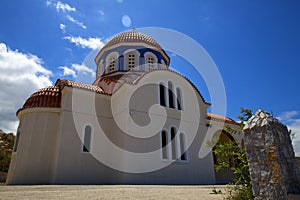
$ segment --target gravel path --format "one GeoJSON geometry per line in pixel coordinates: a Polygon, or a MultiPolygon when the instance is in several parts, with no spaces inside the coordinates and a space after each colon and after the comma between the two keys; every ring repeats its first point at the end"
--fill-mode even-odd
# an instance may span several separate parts
{"type": "MultiPolygon", "coordinates": [[[[0,199],[10,200],[13,199],[22,199],[26,200],[41,199],[65,200],[82,199],[94,200],[107,199],[121,200],[126,199],[140,200],[141,199],[164,200],[187,199],[191,200],[196,199],[207,200],[205,199],[214,200],[222,200],[222,194],[210,194],[214,188],[213,186],[160,186],[138,185],[140,186],[132,185],[104,185],[106,186],[98,185],[99,186],[91,185],[84,186],[64,185],[41,185],[39,186],[0,186],[0,199]]],[[[224,192],[227,186],[216,186],[216,189],[220,189],[224,192]]]]}
{"type": "MultiPolygon", "coordinates": [[[[222,200],[227,189],[227,186],[223,185],[211,186],[169,186],[147,185],[75,185],[49,185],[27,186],[10,186],[0,185],[0,200],[10,200],[14,199],[19,200],[38,200],[42,199],[61,200],[88,199],[86,200],[107,200],[105,199],[121,200],[125,199],[136,200],[146,199],[153,200],[204,200],[222,200]],[[211,194],[213,189],[221,190],[223,194],[211,194]]],[[[300,195],[289,195],[289,200],[300,200],[300,195]]]]}

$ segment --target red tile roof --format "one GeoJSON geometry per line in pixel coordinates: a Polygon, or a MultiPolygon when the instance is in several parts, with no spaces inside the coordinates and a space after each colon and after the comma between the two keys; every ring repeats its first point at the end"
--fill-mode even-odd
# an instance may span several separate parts
{"type": "Polygon", "coordinates": [[[208,115],[207,119],[212,120],[218,121],[222,121],[228,123],[236,125],[239,125],[239,123],[238,123],[232,119],[227,117],[215,114],[209,113],[207,113],[207,117],[208,115]]]}
{"type": "Polygon", "coordinates": [[[104,91],[99,87],[94,85],[86,84],[81,82],[77,82],[69,80],[62,79],[58,79],[55,84],[55,86],[59,87],[61,91],[65,86],[68,86],[74,88],[78,88],[87,90],[98,93],[105,93],[105,91],[104,91]]]}
{"type": "MultiPolygon", "coordinates": [[[[61,92],[65,86],[83,89],[102,94],[111,95],[117,90],[125,83],[132,84],[136,84],[144,75],[149,72],[128,72],[125,74],[118,74],[112,73],[105,76],[100,77],[92,85],[63,79],[58,79],[55,84],[55,86],[51,86],[41,89],[34,93],[27,99],[22,108],[17,111],[17,113],[22,110],[27,108],[42,107],[57,108],[61,107],[61,92]]],[[[211,120],[222,121],[233,124],[237,125],[240,123],[235,122],[233,119],[219,115],[215,114],[207,113],[207,119],[211,120]]],[[[193,85],[197,91],[197,88],[193,85]]],[[[201,94],[199,93],[202,98],[201,94]]]]}
{"type": "Polygon", "coordinates": [[[204,98],[194,84],[190,80],[178,73],[174,71],[167,69],[155,69],[150,71],[144,72],[146,71],[130,71],[120,75],[120,71],[118,71],[102,76],[95,80],[95,81],[92,85],[74,81],[62,79],[58,79],[55,84],[55,86],[50,86],[39,90],[31,95],[26,101],[22,108],[17,111],[17,115],[20,110],[28,108],[38,107],[42,107],[57,108],[61,106],[61,92],[65,86],[69,87],[82,89],[87,90],[98,93],[107,95],[111,95],[114,93],[126,83],[129,84],[137,84],[139,80],[152,71],[159,70],[164,70],[172,72],[182,77],[188,81],[194,88],[198,93],[202,99],[206,104],[210,103],[205,102],[204,98]]]}
{"type": "Polygon", "coordinates": [[[61,105],[61,92],[59,87],[55,86],[48,86],[50,87],[43,88],[34,93],[27,99],[22,108],[17,111],[17,115],[20,110],[28,108],[41,107],[50,107],[59,108],[61,105]]]}
{"type": "Polygon", "coordinates": [[[93,85],[98,87],[102,89],[106,94],[111,95],[114,93],[126,83],[129,84],[136,84],[141,77],[146,73],[144,72],[132,71],[122,74],[118,73],[121,71],[117,71],[109,74],[107,74],[96,79],[93,85]]]}

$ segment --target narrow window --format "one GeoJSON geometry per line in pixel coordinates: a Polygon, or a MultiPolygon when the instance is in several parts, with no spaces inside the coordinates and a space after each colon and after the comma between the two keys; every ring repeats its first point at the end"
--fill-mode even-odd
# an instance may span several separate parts
{"type": "Polygon", "coordinates": [[[171,139],[172,153],[172,159],[175,160],[176,158],[176,140],[175,142],[176,134],[176,130],[173,126],[171,129],[171,139]]]}
{"type": "Polygon", "coordinates": [[[130,70],[135,68],[135,54],[133,53],[129,53],[128,56],[128,69],[130,70]]]}
{"type": "Polygon", "coordinates": [[[162,131],[161,135],[162,147],[162,157],[163,159],[167,159],[168,158],[167,155],[167,146],[166,148],[168,139],[167,135],[167,132],[166,131],[162,131]]]}
{"type": "Polygon", "coordinates": [[[180,146],[181,158],[179,159],[183,160],[187,160],[187,156],[186,152],[187,152],[185,144],[185,137],[183,133],[181,133],[180,136],[180,146]]]}
{"type": "Polygon", "coordinates": [[[20,129],[20,124],[17,130],[16,139],[13,150],[13,152],[17,152],[18,147],[19,143],[20,134],[21,130],[20,129]]]}
{"type": "Polygon", "coordinates": [[[115,70],[116,68],[116,56],[111,56],[110,55],[109,60],[108,72],[111,72],[115,70]]]}
{"type": "Polygon", "coordinates": [[[148,70],[149,69],[150,70],[154,69],[154,57],[153,56],[149,56],[147,59],[148,70]]]}
{"type": "Polygon", "coordinates": [[[177,97],[177,108],[178,110],[182,110],[182,99],[181,92],[179,88],[176,89],[177,97]]]}
{"type": "Polygon", "coordinates": [[[170,82],[168,82],[168,89],[169,103],[169,107],[174,109],[175,108],[174,99],[173,88],[173,84],[170,82]]]}
{"type": "Polygon", "coordinates": [[[90,152],[91,142],[91,128],[90,126],[86,126],[84,132],[84,142],[82,151],[85,152],[90,152]]]}
{"type": "Polygon", "coordinates": [[[165,88],[163,84],[159,84],[159,88],[160,102],[161,107],[162,106],[166,106],[165,95],[165,88]]]}

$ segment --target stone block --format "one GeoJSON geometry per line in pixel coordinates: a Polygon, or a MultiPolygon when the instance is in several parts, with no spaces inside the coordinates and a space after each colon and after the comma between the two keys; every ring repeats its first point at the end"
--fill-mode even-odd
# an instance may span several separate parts
{"type": "Polygon", "coordinates": [[[245,142],[246,152],[249,164],[250,175],[252,180],[253,193],[256,199],[287,199],[287,193],[300,193],[300,178],[298,165],[294,157],[294,153],[288,131],[286,126],[282,124],[275,118],[266,112],[259,109],[248,121],[244,127],[245,135],[245,142]]]}

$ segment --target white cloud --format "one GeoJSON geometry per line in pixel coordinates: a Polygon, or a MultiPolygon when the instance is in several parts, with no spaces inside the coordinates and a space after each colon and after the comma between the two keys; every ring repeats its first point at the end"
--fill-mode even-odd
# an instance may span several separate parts
{"type": "Polygon", "coordinates": [[[66,25],[64,24],[60,24],[59,27],[65,34],[66,31],[66,25]]]}
{"type": "Polygon", "coordinates": [[[100,10],[98,11],[101,16],[104,16],[105,14],[103,10],[100,10]]]}
{"type": "Polygon", "coordinates": [[[19,52],[18,50],[12,50],[7,47],[5,43],[0,43],[0,86],[0,128],[7,132],[15,132],[18,124],[18,120],[15,115],[17,110],[21,108],[27,98],[34,92],[39,89],[48,86],[53,84],[49,78],[53,73],[42,66],[43,62],[41,59],[34,55],[26,53],[19,52]]]}
{"type": "Polygon", "coordinates": [[[296,116],[297,114],[298,116],[298,111],[286,111],[288,112],[284,112],[280,114],[277,118],[279,120],[285,122],[289,122],[295,120],[292,118],[296,116]]]}
{"type": "Polygon", "coordinates": [[[67,19],[74,23],[75,24],[83,28],[84,29],[88,28],[83,24],[83,23],[78,21],[69,15],[67,15],[67,19]]]}
{"type": "Polygon", "coordinates": [[[277,118],[278,119],[283,123],[287,125],[288,128],[292,130],[295,134],[295,136],[292,142],[296,156],[300,156],[300,115],[299,117],[300,112],[296,111],[288,111],[280,114],[277,118]]]}
{"type": "Polygon", "coordinates": [[[95,38],[91,37],[87,39],[85,39],[81,37],[78,37],[68,36],[63,38],[66,39],[70,41],[71,43],[75,43],[76,46],[79,46],[83,48],[89,48],[94,50],[102,48],[104,46],[104,42],[102,42],[100,38],[95,38]]]}
{"type": "MultiPolygon", "coordinates": [[[[74,12],[78,10],[74,7],[71,7],[70,5],[66,3],[62,3],[61,1],[56,2],[50,1],[52,0],[47,0],[46,3],[47,6],[50,6],[55,7],[57,12],[59,12],[61,11],[65,13],[65,16],[68,20],[82,28],[85,29],[87,28],[83,23],[75,19],[67,13],[72,12],[74,12]]],[[[65,24],[60,24],[60,29],[64,31],[65,31],[65,25],[63,25],[65,24]]]]}
{"type": "Polygon", "coordinates": [[[76,11],[76,8],[75,7],[71,7],[69,4],[60,2],[59,0],[56,4],[56,9],[59,13],[60,10],[64,12],[69,11],[67,12],[76,11]]]}
{"type": "Polygon", "coordinates": [[[67,67],[68,66],[61,66],[58,68],[63,70],[63,74],[61,75],[65,76],[69,76],[76,77],[76,71],[72,69],[67,67]]]}
{"type": "Polygon", "coordinates": [[[71,67],[64,66],[60,66],[59,69],[61,69],[63,71],[61,75],[64,76],[72,76],[74,78],[78,78],[77,82],[79,80],[82,82],[85,82],[79,79],[85,78],[89,78],[92,77],[94,78],[96,74],[94,70],[86,66],[86,64],[82,63],[84,64],[72,64],[71,67]]]}
{"type": "Polygon", "coordinates": [[[94,72],[95,71],[89,68],[84,64],[78,65],[80,64],[72,64],[72,68],[76,70],[78,74],[79,73],[84,73],[82,74],[86,75],[90,74],[91,77],[95,77],[96,73],[94,72]]]}
{"type": "Polygon", "coordinates": [[[47,0],[46,3],[47,6],[55,6],[56,4],[49,0],[47,0]]]}
{"type": "Polygon", "coordinates": [[[52,6],[56,8],[57,12],[61,11],[66,12],[75,12],[76,10],[76,8],[75,7],[71,7],[69,4],[60,2],[61,1],[56,2],[49,0],[47,0],[46,3],[47,6],[52,6]]]}

